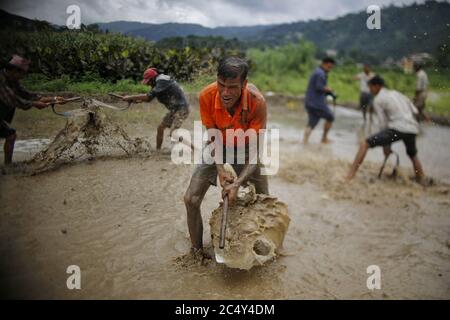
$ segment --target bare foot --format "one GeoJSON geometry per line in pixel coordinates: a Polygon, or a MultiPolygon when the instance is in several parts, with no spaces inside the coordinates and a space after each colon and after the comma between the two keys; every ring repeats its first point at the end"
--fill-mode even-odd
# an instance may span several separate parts
{"type": "Polygon", "coordinates": [[[331,140],[327,138],[326,139],[322,139],[322,141],[321,142],[325,144],[328,144],[333,143],[333,140],[331,140]]]}
{"type": "Polygon", "coordinates": [[[199,249],[193,248],[191,248],[191,253],[195,258],[203,261],[204,260],[212,260],[213,255],[210,250],[203,248],[199,249]]]}
{"type": "Polygon", "coordinates": [[[426,187],[432,186],[434,184],[434,180],[431,178],[427,177],[423,176],[425,177],[417,178],[416,177],[416,182],[420,184],[421,186],[426,187]]]}

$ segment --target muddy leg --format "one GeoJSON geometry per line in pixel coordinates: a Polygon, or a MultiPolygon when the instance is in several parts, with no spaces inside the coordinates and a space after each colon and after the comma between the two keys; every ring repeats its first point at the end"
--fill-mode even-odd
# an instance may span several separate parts
{"type": "Polygon", "coordinates": [[[313,129],[311,127],[307,126],[305,129],[303,139],[303,144],[308,144],[309,138],[311,134],[313,129]]]}
{"type": "Polygon", "coordinates": [[[414,170],[416,177],[417,182],[418,182],[423,185],[427,184],[426,183],[426,181],[424,173],[423,168],[420,161],[417,156],[415,156],[410,158],[413,164],[414,170]]]}
{"type": "Polygon", "coordinates": [[[4,147],[4,164],[7,165],[11,164],[12,162],[14,147],[16,138],[16,134],[14,133],[6,138],[5,140],[4,147]]]}
{"type": "Polygon", "coordinates": [[[363,162],[369,148],[369,145],[364,140],[363,144],[362,142],[355,158],[353,163],[347,176],[346,180],[349,181],[354,177],[359,167],[362,163],[363,162]]]}
{"type": "Polygon", "coordinates": [[[160,124],[157,129],[157,146],[157,150],[160,150],[163,142],[163,138],[165,127],[163,124],[160,124]]]}
{"type": "Polygon", "coordinates": [[[323,137],[322,138],[322,143],[327,143],[331,141],[328,138],[328,133],[332,126],[332,122],[330,121],[326,121],[324,125],[323,137]]]}
{"type": "Polygon", "coordinates": [[[207,191],[210,185],[208,181],[202,181],[193,177],[187,190],[184,196],[184,202],[186,207],[187,213],[187,219],[188,227],[192,245],[193,249],[203,249],[203,242],[202,238],[203,234],[203,226],[200,208],[202,202],[205,194],[207,191]]]}

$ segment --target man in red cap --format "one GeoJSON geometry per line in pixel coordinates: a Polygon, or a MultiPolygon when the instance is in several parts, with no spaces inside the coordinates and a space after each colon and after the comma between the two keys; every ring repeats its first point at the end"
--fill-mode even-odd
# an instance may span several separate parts
{"type": "Polygon", "coordinates": [[[164,130],[170,127],[170,136],[174,130],[180,128],[184,120],[189,116],[190,110],[185,94],[181,88],[174,79],[167,75],[159,73],[156,68],[149,68],[144,73],[144,78],[142,83],[151,86],[152,88],[148,94],[127,96],[122,99],[128,102],[149,102],[156,97],[169,111],[163,119],[157,130],[157,150],[161,149],[163,141],[164,130]]]}
{"type": "MultiPolygon", "coordinates": [[[[40,109],[47,107],[49,102],[55,99],[55,98],[44,98],[34,93],[29,92],[20,85],[20,80],[24,78],[29,69],[30,61],[17,55],[13,55],[12,59],[9,62],[0,72],[0,138],[5,138],[4,149],[4,161],[5,165],[11,164],[12,160],[16,135],[16,130],[10,126],[14,116],[16,108],[27,110],[33,107],[40,109]]],[[[56,97],[56,100],[62,103],[63,98],[56,97]]]]}

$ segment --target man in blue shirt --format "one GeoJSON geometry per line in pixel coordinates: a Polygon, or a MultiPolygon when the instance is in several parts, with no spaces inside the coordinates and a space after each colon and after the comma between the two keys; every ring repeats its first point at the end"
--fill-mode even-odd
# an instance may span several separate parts
{"type": "Polygon", "coordinates": [[[304,133],[304,144],[307,144],[311,133],[321,118],[326,119],[322,139],[322,143],[326,143],[331,142],[326,138],[334,120],[334,116],[330,109],[326,103],[326,96],[329,95],[335,97],[332,91],[332,89],[327,86],[327,74],[331,71],[335,64],[334,59],[328,57],[323,59],[321,65],[314,71],[309,80],[308,86],[305,98],[305,108],[308,114],[308,123],[304,133]]]}

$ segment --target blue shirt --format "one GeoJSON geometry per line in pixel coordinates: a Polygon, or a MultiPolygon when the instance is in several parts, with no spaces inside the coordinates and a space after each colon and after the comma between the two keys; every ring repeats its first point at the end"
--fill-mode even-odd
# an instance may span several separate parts
{"type": "Polygon", "coordinates": [[[328,110],[326,102],[326,93],[324,89],[327,85],[327,74],[321,67],[317,67],[314,71],[310,77],[306,93],[305,100],[305,107],[308,109],[315,109],[328,110]]]}

